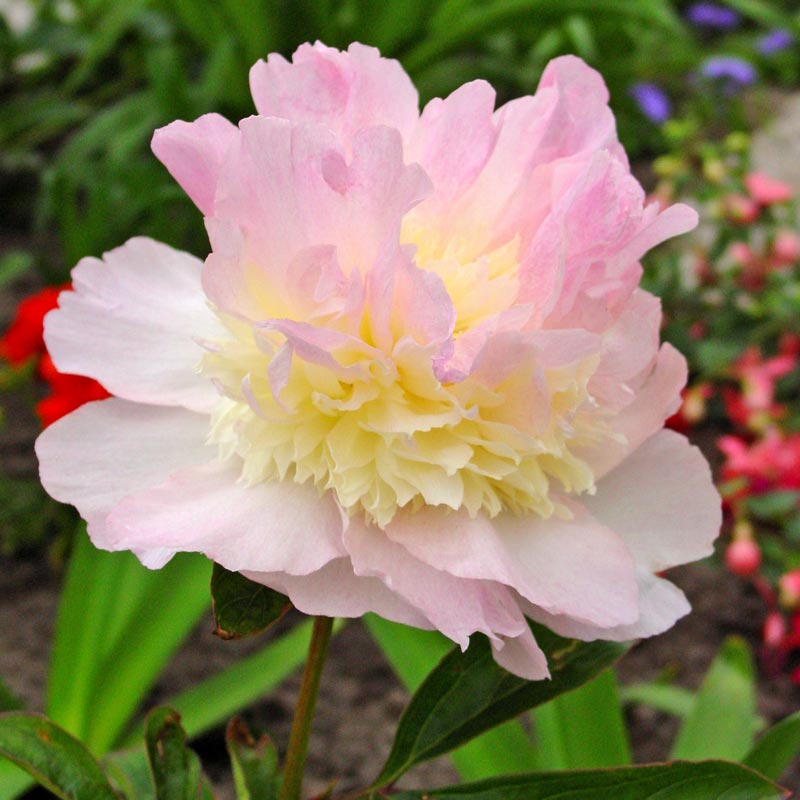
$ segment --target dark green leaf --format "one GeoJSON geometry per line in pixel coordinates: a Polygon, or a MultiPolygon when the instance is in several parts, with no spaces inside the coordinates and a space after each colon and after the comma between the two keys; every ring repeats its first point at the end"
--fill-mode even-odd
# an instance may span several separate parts
{"type": "Polygon", "coordinates": [[[671,758],[696,760],[708,758],[741,759],[751,748],[758,721],[755,713],[754,676],[752,660],[747,644],[738,637],[728,637],[713,662],[696,697],[695,702],[680,731],[671,752],[671,758]]]}
{"type": "Polygon", "coordinates": [[[170,708],[156,708],[148,714],[145,729],[145,737],[148,757],[155,782],[155,792],[157,800],[213,800],[211,788],[202,772],[199,760],[196,754],[185,745],[186,735],[180,724],[180,717],[170,708]]]}
{"type": "Polygon", "coordinates": [[[217,626],[215,634],[224,639],[234,639],[254,634],[264,630],[278,620],[291,606],[289,598],[263,585],[249,580],[238,573],[229,571],[218,564],[214,564],[211,582],[212,605],[217,626]]]}
{"type": "Polygon", "coordinates": [[[465,654],[456,647],[442,660],[417,691],[403,714],[389,757],[374,786],[388,785],[415,764],[447,752],[524,711],[539,705],[590,680],[619,658],[626,649],[624,645],[600,641],[588,643],[564,639],[538,625],[532,625],[537,641],[547,656],[551,675],[551,680],[527,681],[510,674],[495,663],[488,640],[482,636],[474,636],[465,654]]]}
{"type": "Polygon", "coordinates": [[[266,734],[255,740],[245,724],[239,717],[234,717],[228,724],[226,732],[226,742],[231,761],[238,800],[276,800],[280,787],[280,777],[278,773],[278,758],[276,749],[271,739],[266,734]]]}
{"type": "Polygon", "coordinates": [[[113,790],[100,765],[80,742],[42,715],[19,712],[0,713],[0,753],[26,770],[43,786],[63,800],[119,800],[119,795],[113,790]]]}
{"type": "Polygon", "coordinates": [[[473,800],[776,800],[790,794],[745,766],[719,761],[708,761],[699,763],[680,762],[613,769],[531,774],[496,778],[476,783],[431,790],[402,792],[389,795],[392,800],[455,800],[462,798],[473,800]]]}
{"type": "Polygon", "coordinates": [[[743,760],[743,763],[770,778],[777,780],[789,764],[800,752],[800,712],[796,712],[773,726],[762,735],[756,744],[743,760]]]}

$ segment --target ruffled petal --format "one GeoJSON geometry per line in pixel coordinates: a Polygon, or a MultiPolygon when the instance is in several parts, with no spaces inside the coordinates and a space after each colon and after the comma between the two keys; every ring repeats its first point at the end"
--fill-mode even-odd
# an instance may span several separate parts
{"type": "Polygon", "coordinates": [[[294,123],[315,122],[325,124],[346,142],[361,128],[377,125],[384,125],[395,128],[405,135],[411,131],[418,118],[418,94],[413,84],[398,61],[381,57],[377,49],[357,43],[352,43],[345,53],[318,42],[314,45],[304,44],[295,51],[291,64],[278,54],[271,54],[266,61],[258,61],[250,71],[250,88],[259,114],[287,119],[294,123]]]}
{"type": "Polygon", "coordinates": [[[507,588],[494,582],[459,578],[444,570],[438,570],[417,559],[406,549],[390,540],[379,528],[351,519],[344,537],[356,574],[378,577],[391,589],[423,613],[437,629],[466,649],[471,633],[482,632],[491,638],[501,635],[515,637],[520,635],[527,626],[507,588]]]}
{"type": "Polygon", "coordinates": [[[346,554],[342,541],[343,518],[341,510],[330,493],[321,496],[313,486],[286,481],[267,481],[251,486],[242,484],[237,466],[215,462],[174,473],[160,486],[126,498],[113,509],[107,520],[108,534],[115,549],[166,547],[174,550],[200,552],[232,571],[285,572],[289,574],[304,575],[316,571],[330,561],[346,554]]]}
{"type": "Polygon", "coordinates": [[[546,626],[560,635],[587,641],[599,640],[623,642],[656,635],[668,630],[681,618],[690,612],[691,608],[683,592],[669,581],[640,570],[638,574],[640,605],[640,615],[638,620],[632,624],[604,628],[588,625],[567,617],[553,615],[522,600],[522,606],[526,616],[546,626]]]}
{"type": "Polygon", "coordinates": [[[481,517],[471,519],[465,512],[451,513],[428,507],[413,513],[400,511],[386,528],[387,536],[404,547],[420,561],[460,578],[495,581],[513,589],[533,603],[555,614],[563,614],[598,625],[608,627],[634,622],[638,614],[638,595],[633,558],[618,535],[576,508],[573,520],[543,519],[534,516],[520,517],[505,512],[492,519],[481,517]]]}
{"type": "Polygon", "coordinates": [[[218,114],[207,114],[192,122],[177,121],[155,131],[151,144],[153,152],[201,211],[207,216],[213,213],[217,183],[226,153],[238,136],[237,127],[218,114]]]}
{"type": "Polygon", "coordinates": [[[59,308],[49,313],[45,320],[45,342],[56,366],[63,373],[87,376],[98,381],[113,394],[128,400],[159,405],[175,405],[198,411],[209,411],[219,396],[211,382],[196,373],[203,352],[196,339],[214,338],[222,333],[223,329],[207,305],[200,284],[202,262],[190,255],[147,238],[135,238],[104,256],[104,260],[84,258],[72,272],[74,291],[63,292],[59,298],[59,308]]]}
{"type": "Polygon", "coordinates": [[[150,406],[113,398],[87,404],[46,428],[37,440],[35,447],[40,466],[40,478],[47,492],[57,500],[74,505],[88,524],[89,534],[97,546],[106,549],[117,549],[109,536],[105,520],[111,509],[125,497],[161,484],[172,473],[192,465],[207,462],[214,454],[216,449],[207,445],[208,417],[178,408],[150,406]]]}
{"type": "Polygon", "coordinates": [[[721,501],[714,486],[709,466],[697,447],[689,444],[686,438],[672,431],[664,430],[652,436],[598,483],[597,494],[584,498],[584,505],[595,518],[615,531],[622,537],[638,564],[653,572],[706,557],[712,553],[714,540],[718,535],[721,523],[721,501]]]}

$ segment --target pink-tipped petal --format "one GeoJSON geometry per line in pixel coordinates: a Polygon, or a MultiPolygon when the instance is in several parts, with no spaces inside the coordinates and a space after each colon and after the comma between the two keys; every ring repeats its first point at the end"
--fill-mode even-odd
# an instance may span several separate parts
{"type": "Polygon", "coordinates": [[[206,215],[214,213],[214,203],[217,184],[226,153],[238,136],[237,127],[218,114],[207,114],[192,122],[177,121],[157,130],[153,135],[151,146],[154,153],[201,211],[206,215]]]}
{"type": "Polygon", "coordinates": [[[530,629],[527,627],[518,637],[501,637],[499,641],[492,640],[493,655],[496,662],[510,672],[527,680],[542,680],[550,677],[546,656],[538,645],[530,629]]]}
{"type": "Polygon", "coordinates": [[[107,527],[116,549],[165,547],[177,550],[201,552],[232,571],[285,572],[289,574],[303,575],[316,571],[328,562],[347,553],[342,544],[343,519],[341,509],[330,494],[321,495],[313,486],[286,481],[270,481],[248,486],[241,482],[237,466],[215,462],[174,473],[160,486],[126,498],[115,506],[107,520],[107,527]]]}
{"type": "Polygon", "coordinates": [[[721,501],[714,486],[709,466],[702,454],[681,435],[664,429],[648,439],[598,483],[596,495],[585,497],[584,505],[595,518],[618,533],[623,539],[639,564],[654,572],[706,557],[713,552],[713,541],[718,535],[721,523],[721,501]]]}
{"type": "Polygon", "coordinates": [[[347,142],[361,128],[377,125],[387,125],[408,135],[418,118],[418,100],[417,91],[399,63],[382,57],[377,49],[356,43],[351,44],[345,53],[318,43],[300,45],[289,63],[281,55],[273,54],[253,66],[250,73],[250,87],[259,115],[286,118],[294,123],[317,122],[325,125],[347,142]]]}
{"type": "Polygon", "coordinates": [[[195,339],[211,339],[221,334],[223,329],[207,305],[200,284],[202,262],[190,255],[146,238],[135,238],[104,256],[104,260],[84,258],[73,271],[73,291],[63,292],[59,298],[59,309],[52,311],[45,320],[45,342],[56,366],[62,373],[82,375],[98,380],[108,391],[122,398],[143,403],[183,406],[195,411],[209,411],[219,397],[211,382],[195,373],[203,353],[195,339]]]}

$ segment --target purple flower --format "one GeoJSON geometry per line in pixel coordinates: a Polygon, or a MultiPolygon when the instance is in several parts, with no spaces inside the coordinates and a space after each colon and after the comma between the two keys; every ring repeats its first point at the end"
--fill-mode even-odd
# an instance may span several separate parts
{"type": "Polygon", "coordinates": [[[751,84],[755,81],[757,74],[755,67],[747,60],[733,56],[717,56],[706,59],[701,65],[700,72],[705,78],[716,81],[724,82],[726,87],[730,89],[751,84]]]}
{"type": "Polygon", "coordinates": [[[655,123],[662,124],[671,117],[671,104],[669,98],[661,87],[654,82],[638,82],[631,86],[629,93],[645,116],[655,123]]]}
{"type": "Polygon", "coordinates": [[[686,12],[687,19],[694,25],[701,28],[709,28],[727,30],[737,27],[741,18],[735,10],[710,2],[698,2],[691,5],[686,12]]]}
{"type": "Polygon", "coordinates": [[[775,29],[761,36],[757,43],[757,51],[764,55],[769,55],[778,52],[787,48],[793,44],[795,39],[792,33],[785,29],[775,29]]]}

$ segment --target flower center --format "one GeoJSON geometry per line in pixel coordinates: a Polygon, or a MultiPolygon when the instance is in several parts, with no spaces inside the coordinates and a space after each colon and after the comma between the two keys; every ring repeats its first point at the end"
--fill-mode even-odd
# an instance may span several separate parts
{"type": "MultiPolygon", "coordinates": [[[[610,435],[606,419],[586,388],[599,360],[595,351],[561,365],[539,358],[535,343],[521,355],[510,345],[508,355],[490,353],[469,374],[440,378],[436,367],[440,344],[421,344],[402,330],[402,311],[388,343],[375,344],[369,305],[358,292],[360,276],[330,275],[314,268],[312,311],[297,308],[304,302],[288,289],[271,296],[272,321],[257,325],[219,313],[231,337],[210,344],[200,370],[218,385],[223,395],[213,413],[210,440],[219,446],[222,458],[238,457],[242,464],[242,478],[248,485],[267,480],[313,481],[320,491],[333,491],[348,514],[361,513],[380,526],[388,524],[400,508],[434,505],[494,516],[506,509],[517,514],[568,515],[562,496],[595,490],[591,468],[576,454],[580,447],[610,435]]],[[[442,243],[411,223],[403,227],[403,243],[417,245],[416,265],[440,276],[456,311],[451,350],[465,344],[484,321],[513,307],[518,285],[518,242],[514,240],[485,252],[477,252],[474,242],[453,237],[442,243]]]]}

